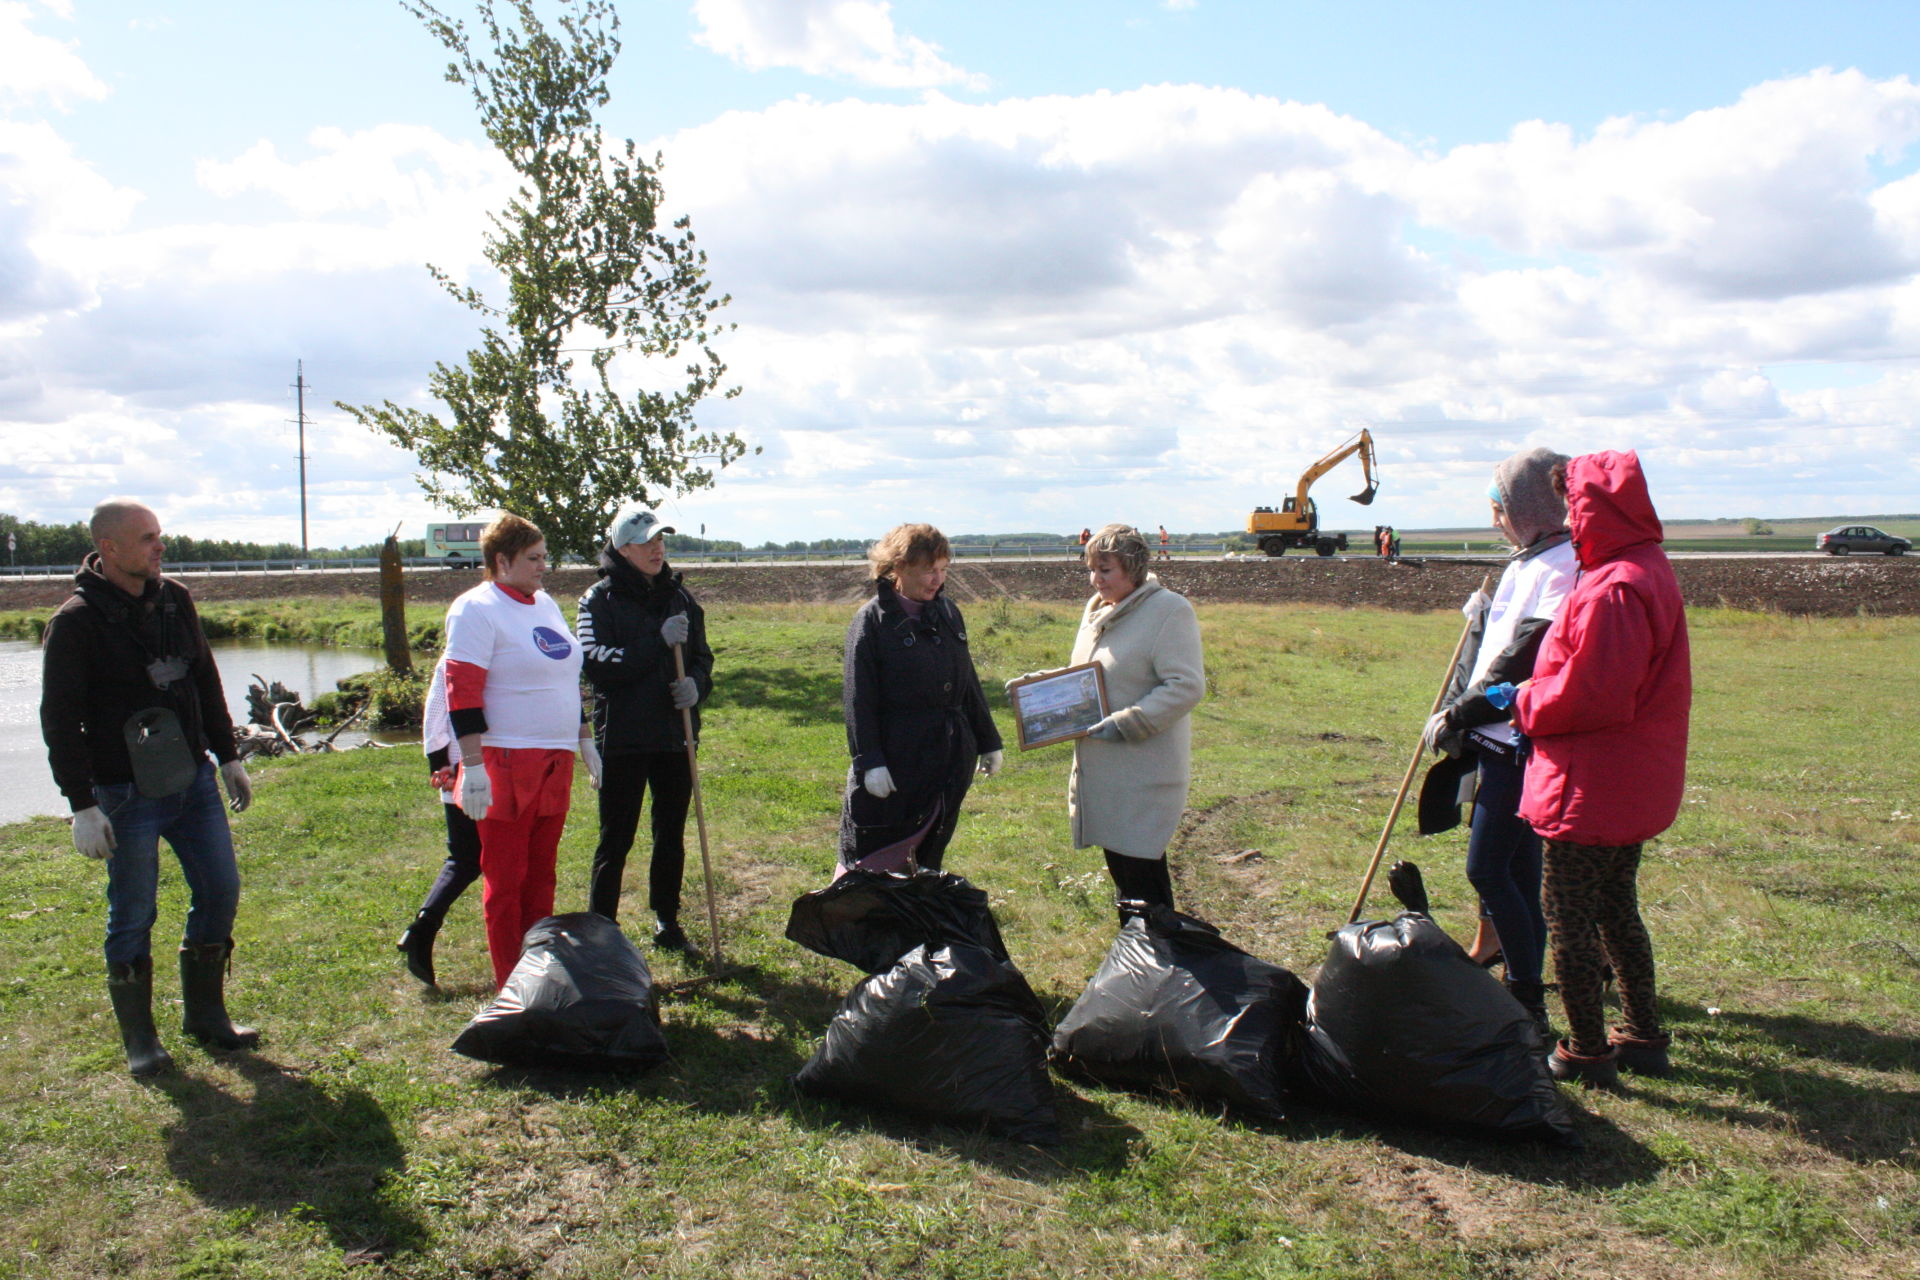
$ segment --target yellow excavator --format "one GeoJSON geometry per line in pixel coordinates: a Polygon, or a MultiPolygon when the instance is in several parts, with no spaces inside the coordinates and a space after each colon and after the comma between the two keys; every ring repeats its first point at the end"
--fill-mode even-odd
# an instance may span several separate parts
{"type": "Polygon", "coordinates": [[[1286,498],[1280,508],[1261,506],[1248,516],[1247,531],[1266,555],[1279,556],[1291,548],[1311,546],[1319,556],[1330,556],[1348,546],[1346,533],[1320,531],[1316,506],[1308,491],[1316,480],[1351,455],[1358,452],[1367,486],[1350,500],[1363,505],[1371,504],[1379,488],[1377,460],[1371,435],[1364,427],[1358,434],[1315,462],[1301,475],[1295,496],[1286,498]]]}

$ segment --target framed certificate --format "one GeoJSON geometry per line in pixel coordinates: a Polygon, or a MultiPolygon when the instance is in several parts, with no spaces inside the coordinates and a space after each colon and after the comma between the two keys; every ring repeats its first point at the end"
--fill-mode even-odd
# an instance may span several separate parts
{"type": "Polygon", "coordinates": [[[1082,737],[1109,713],[1103,671],[1099,664],[1090,662],[1015,681],[1008,688],[1022,751],[1082,737]]]}

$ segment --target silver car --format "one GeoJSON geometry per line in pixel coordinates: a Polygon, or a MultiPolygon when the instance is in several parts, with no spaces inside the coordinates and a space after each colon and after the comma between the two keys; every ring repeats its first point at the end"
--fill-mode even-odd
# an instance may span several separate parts
{"type": "Polygon", "coordinates": [[[1911,540],[1892,535],[1872,526],[1856,525],[1839,527],[1816,537],[1816,549],[1837,556],[1858,552],[1881,553],[1891,555],[1903,555],[1912,549],[1911,540]]]}

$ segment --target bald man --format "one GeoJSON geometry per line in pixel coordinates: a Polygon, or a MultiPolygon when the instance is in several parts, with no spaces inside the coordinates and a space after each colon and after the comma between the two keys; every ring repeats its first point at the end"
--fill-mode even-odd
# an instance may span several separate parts
{"type": "Polygon", "coordinates": [[[217,1051],[251,1048],[259,1034],[229,1021],[223,991],[240,884],[228,822],[214,778],[217,771],[235,813],[251,803],[251,787],[237,752],[219,675],[188,590],[161,574],[164,547],[159,519],[151,509],[131,499],[109,499],[94,509],[89,528],[95,547],[76,575],[75,592],[49,620],[43,643],[42,729],[55,779],[73,812],[73,842],[80,854],[106,862],[108,907],[105,948],[110,996],[132,1075],[154,1075],[173,1065],[153,1023],[151,933],[157,916],[158,846],[164,838],[179,861],[191,898],[179,958],[186,1034],[217,1051]]]}

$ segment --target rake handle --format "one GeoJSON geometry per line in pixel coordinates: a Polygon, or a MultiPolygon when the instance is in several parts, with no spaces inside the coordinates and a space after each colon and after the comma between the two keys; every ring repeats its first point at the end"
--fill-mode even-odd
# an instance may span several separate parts
{"type": "MultiPolygon", "coordinates": [[[[1362,883],[1347,923],[1352,925],[1359,919],[1398,818],[1425,751],[1424,733],[1426,721],[1422,721],[1422,739],[1417,742],[1362,883]]],[[[1472,633],[1475,620],[1469,619],[1463,629],[1450,658],[1427,718],[1438,712],[1450,686],[1454,669],[1472,633]]],[[[1486,593],[1493,581],[1490,573],[1483,577],[1479,590],[1486,593]]]]}
{"type": "MultiPolygon", "coordinates": [[[[721,967],[721,938],[718,924],[715,891],[695,740],[690,708],[680,708],[691,780],[692,795],[704,878],[707,910],[710,934],[711,968],[716,971],[721,967]]],[[[672,645],[677,680],[686,678],[682,644],[672,645]]]]}

